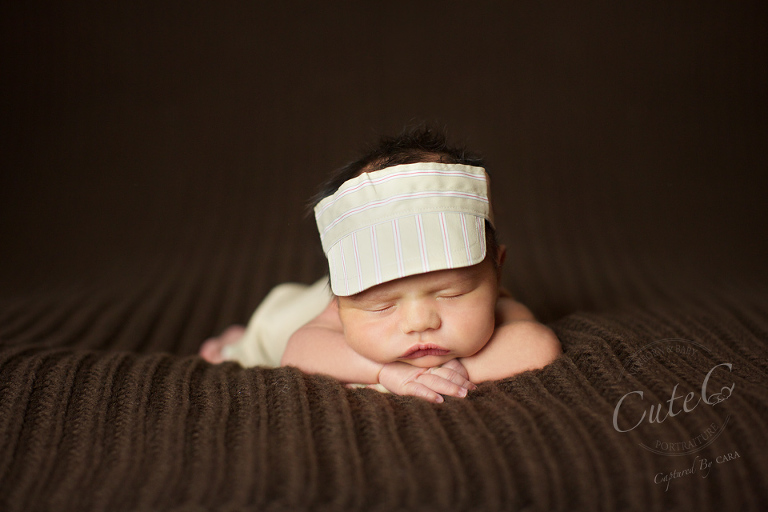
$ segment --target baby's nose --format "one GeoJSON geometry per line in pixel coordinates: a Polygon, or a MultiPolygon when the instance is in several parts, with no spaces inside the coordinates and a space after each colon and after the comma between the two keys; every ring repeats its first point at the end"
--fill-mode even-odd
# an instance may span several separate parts
{"type": "Polygon", "coordinates": [[[401,322],[402,331],[406,334],[423,332],[428,330],[440,328],[441,323],[441,319],[439,314],[435,307],[427,301],[413,301],[401,308],[402,315],[401,322]]]}

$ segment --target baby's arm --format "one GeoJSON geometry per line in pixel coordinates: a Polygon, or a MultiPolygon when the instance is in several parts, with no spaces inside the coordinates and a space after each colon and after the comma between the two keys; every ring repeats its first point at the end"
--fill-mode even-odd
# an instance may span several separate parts
{"type": "Polygon", "coordinates": [[[477,354],[459,359],[467,370],[470,380],[475,383],[505,378],[527,370],[540,368],[550,363],[562,353],[560,342],[551,329],[536,321],[533,315],[528,308],[508,296],[503,295],[498,299],[496,307],[496,326],[489,342],[477,354]]]}
{"type": "Polygon", "coordinates": [[[383,366],[362,356],[349,347],[344,338],[343,328],[339,318],[337,301],[333,299],[319,315],[298,330],[290,337],[281,360],[281,366],[294,366],[307,373],[322,373],[346,382],[369,384],[378,383],[378,376],[383,366]]]}
{"type": "Polygon", "coordinates": [[[308,373],[326,374],[345,382],[368,384],[380,383],[389,391],[396,394],[418,396],[434,402],[443,402],[441,394],[462,397],[466,395],[467,390],[475,387],[467,378],[467,372],[458,361],[450,361],[441,367],[431,368],[421,368],[400,362],[393,362],[385,364],[377,363],[362,356],[350,348],[344,338],[343,328],[339,316],[337,302],[334,298],[321,314],[293,334],[289,340],[281,361],[281,366],[294,366],[308,373]]]}

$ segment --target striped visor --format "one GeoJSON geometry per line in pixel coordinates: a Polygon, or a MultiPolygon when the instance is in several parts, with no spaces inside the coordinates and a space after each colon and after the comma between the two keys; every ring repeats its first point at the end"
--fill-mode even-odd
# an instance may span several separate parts
{"type": "Polygon", "coordinates": [[[466,267],[482,262],[486,255],[485,219],[492,223],[488,176],[483,168],[465,165],[422,162],[395,166],[361,175],[347,181],[332,195],[319,202],[314,209],[323,249],[328,259],[332,293],[338,296],[354,295],[376,285],[407,276],[439,270],[466,267]]]}

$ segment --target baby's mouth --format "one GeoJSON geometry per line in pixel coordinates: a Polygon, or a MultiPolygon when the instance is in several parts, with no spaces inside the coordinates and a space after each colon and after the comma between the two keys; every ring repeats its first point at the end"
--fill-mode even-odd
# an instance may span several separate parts
{"type": "Polygon", "coordinates": [[[412,347],[405,353],[398,358],[401,359],[414,359],[430,355],[445,355],[451,352],[450,350],[442,348],[434,344],[419,344],[412,347]]]}

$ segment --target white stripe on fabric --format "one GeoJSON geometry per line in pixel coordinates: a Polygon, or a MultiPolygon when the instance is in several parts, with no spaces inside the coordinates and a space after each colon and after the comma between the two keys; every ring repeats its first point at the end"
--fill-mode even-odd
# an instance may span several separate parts
{"type": "Polygon", "coordinates": [[[396,258],[397,262],[398,274],[399,277],[404,277],[405,272],[404,271],[403,259],[401,243],[398,223],[398,219],[394,219],[392,222],[394,238],[396,258]]]}
{"type": "Polygon", "coordinates": [[[358,191],[369,186],[385,183],[392,180],[406,177],[425,176],[441,176],[458,177],[484,181],[485,177],[481,175],[458,171],[432,171],[416,170],[414,171],[407,171],[396,173],[378,178],[369,179],[340,192],[329,202],[316,212],[316,217],[321,216],[327,209],[335,204],[340,199],[350,194],[358,191]]]}
{"type": "Polygon", "coordinates": [[[338,273],[335,261],[334,250],[328,252],[329,265],[331,277],[331,282],[333,283],[338,282],[338,273]]]}
{"type": "Polygon", "coordinates": [[[352,233],[352,238],[353,248],[355,260],[355,267],[357,272],[358,280],[358,290],[363,290],[362,275],[362,271],[360,261],[360,259],[357,242],[357,237],[356,233],[352,233]]]}
{"type": "Polygon", "coordinates": [[[377,238],[375,225],[370,226],[371,236],[371,242],[374,261],[375,280],[376,284],[380,284],[382,282],[380,265],[377,238]]]}
{"type": "Polygon", "coordinates": [[[417,214],[416,219],[417,229],[420,252],[422,263],[422,268],[425,273],[430,271],[425,237],[422,218],[421,214],[417,214]]]}
{"type": "Polygon", "coordinates": [[[461,222],[462,226],[462,231],[464,243],[466,251],[467,265],[471,260],[470,243],[467,230],[466,217],[464,213],[460,213],[461,222]]]}
{"type": "Polygon", "coordinates": [[[328,231],[340,222],[350,216],[355,215],[368,210],[374,208],[412,199],[422,199],[432,197],[452,197],[476,200],[488,205],[488,199],[479,195],[453,191],[430,191],[428,192],[422,192],[403,194],[380,200],[371,202],[349,210],[335,219],[324,228],[321,234],[322,239],[328,231]]]}
{"type": "Polygon", "coordinates": [[[447,268],[453,268],[452,256],[451,253],[448,231],[446,224],[445,216],[444,212],[440,212],[439,216],[443,240],[445,253],[446,258],[447,268]]]}
{"type": "Polygon", "coordinates": [[[485,221],[476,216],[476,227],[478,238],[480,245],[481,254],[485,254],[486,250],[485,243],[485,237],[481,236],[483,232],[481,223],[485,221]]]}
{"type": "Polygon", "coordinates": [[[345,261],[344,254],[344,250],[343,243],[339,243],[338,246],[341,257],[341,261],[343,281],[345,285],[345,290],[348,295],[349,293],[349,287],[345,261]]]}

